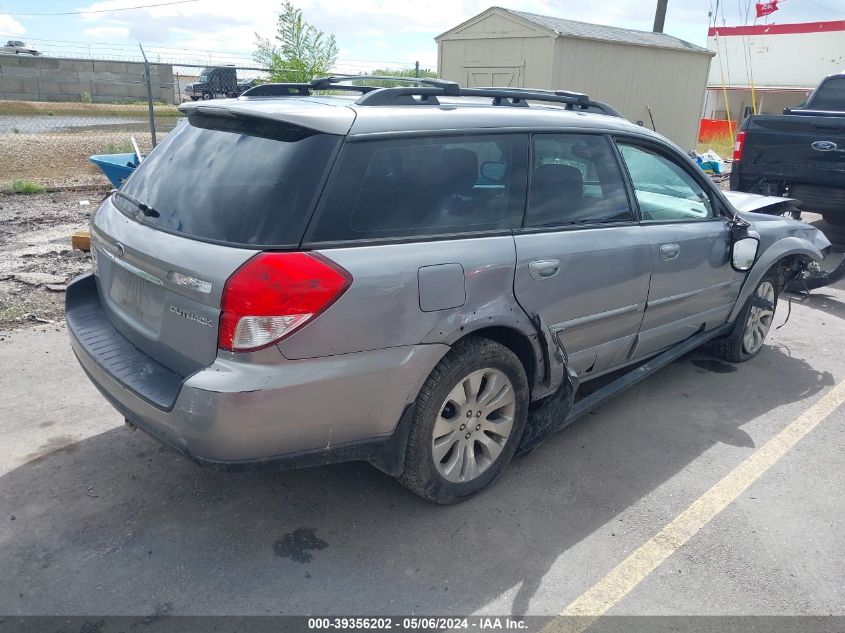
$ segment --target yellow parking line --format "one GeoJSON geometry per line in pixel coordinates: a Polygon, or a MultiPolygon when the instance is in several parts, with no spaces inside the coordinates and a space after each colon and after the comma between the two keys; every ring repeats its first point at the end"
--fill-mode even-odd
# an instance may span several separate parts
{"type": "Polygon", "coordinates": [[[837,385],[816,403],[751,455],[720,481],[696,500],[673,520],[562,611],[560,615],[542,630],[547,633],[558,632],[578,633],[588,628],[592,622],[616,604],[673,553],[689,541],[699,530],[737,498],[799,441],[823,421],[845,401],[845,381],[837,385]]]}

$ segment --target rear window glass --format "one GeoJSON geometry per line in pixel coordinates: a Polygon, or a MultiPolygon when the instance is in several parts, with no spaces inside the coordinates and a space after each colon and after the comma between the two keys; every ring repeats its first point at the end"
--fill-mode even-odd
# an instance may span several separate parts
{"type": "Polygon", "coordinates": [[[808,105],[808,109],[812,109],[834,111],[845,111],[845,77],[835,77],[824,80],[812,96],[808,105]]]}
{"type": "MultiPolygon", "coordinates": [[[[268,121],[202,116],[193,116],[179,124],[142,163],[120,190],[158,212],[144,216],[142,222],[154,227],[201,239],[248,246],[296,245],[299,241],[310,209],[316,198],[321,181],[340,138],[268,121]]],[[[121,210],[135,217],[137,209],[126,199],[114,195],[114,203],[121,210]]]]}
{"type": "Polygon", "coordinates": [[[527,137],[515,135],[473,136],[421,138],[349,143],[344,150],[325,205],[310,240],[315,241],[338,241],[436,235],[512,228],[520,224],[525,201],[527,150],[527,137]]]}

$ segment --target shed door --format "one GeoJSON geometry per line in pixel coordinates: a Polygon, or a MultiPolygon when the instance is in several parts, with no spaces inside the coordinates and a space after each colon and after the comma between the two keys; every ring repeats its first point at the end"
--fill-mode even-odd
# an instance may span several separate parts
{"type": "Polygon", "coordinates": [[[466,75],[465,86],[470,87],[523,87],[522,78],[522,65],[499,65],[497,66],[465,66],[464,68],[466,75]]]}

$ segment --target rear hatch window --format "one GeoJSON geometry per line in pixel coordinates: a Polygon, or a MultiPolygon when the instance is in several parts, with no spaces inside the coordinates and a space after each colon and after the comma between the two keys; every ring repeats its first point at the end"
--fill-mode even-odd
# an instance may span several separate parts
{"type": "Polygon", "coordinates": [[[112,201],[119,210],[151,227],[201,240],[239,246],[288,247],[298,244],[324,176],[341,138],[278,122],[221,116],[192,115],[177,126],[137,169],[120,190],[125,196],[115,195],[112,201]],[[140,214],[138,202],[145,209],[140,214]]]}
{"type": "Polygon", "coordinates": [[[830,111],[845,111],[845,77],[830,77],[823,81],[812,95],[808,104],[807,108],[815,110],[830,111]]]}

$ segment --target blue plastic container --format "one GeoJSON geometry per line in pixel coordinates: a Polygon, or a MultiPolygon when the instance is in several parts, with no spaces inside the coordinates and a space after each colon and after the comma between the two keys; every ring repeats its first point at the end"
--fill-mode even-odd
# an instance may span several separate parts
{"type": "Polygon", "coordinates": [[[90,161],[99,167],[115,188],[119,188],[134,170],[140,162],[137,155],[133,153],[98,155],[94,155],[89,158],[90,161]]]}

